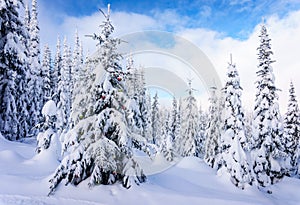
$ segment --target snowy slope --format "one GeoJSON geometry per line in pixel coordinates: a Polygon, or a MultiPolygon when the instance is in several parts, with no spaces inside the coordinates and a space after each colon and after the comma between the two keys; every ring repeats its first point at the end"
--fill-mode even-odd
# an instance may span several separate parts
{"type": "Polygon", "coordinates": [[[270,195],[259,191],[254,187],[248,187],[243,191],[233,186],[225,176],[217,176],[214,170],[210,168],[197,158],[191,157],[183,159],[177,164],[163,172],[148,177],[148,182],[139,186],[135,186],[126,191],[121,185],[99,186],[89,189],[86,182],[83,183],[76,187],[70,185],[66,186],[60,185],[53,196],[47,197],[48,189],[49,185],[48,180],[58,164],[55,158],[48,153],[44,152],[36,156],[34,152],[35,145],[7,141],[0,135],[0,205],[21,204],[25,205],[66,204],[78,205],[121,204],[194,204],[227,204],[231,205],[252,204],[284,204],[293,205],[300,204],[300,180],[287,178],[273,187],[273,194],[270,195]]]}

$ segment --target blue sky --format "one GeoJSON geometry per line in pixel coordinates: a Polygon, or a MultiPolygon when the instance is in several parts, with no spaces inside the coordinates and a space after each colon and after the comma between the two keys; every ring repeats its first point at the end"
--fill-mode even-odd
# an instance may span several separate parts
{"type": "MultiPolygon", "coordinates": [[[[261,22],[264,17],[266,18],[271,15],[277,15],[280,17],[284,17],[288,12],[300,9],[300,0],[294,0],[216,0],[162,0],[152,1],[146,0],[136,1],[128,0],[126,1],[114,0],[39,0],[43,5],[59,23],[61,17],[66,16],[81,17],[90,15],[96,12],[99,7],[104,8],[109,2],[112,6],[113,11],[118,11],[136,13],[151,16],[157,16],[161,13],[168,12],[173,12],[177,14],[183,19],[185,19],[184,26],[186,28],[194,28],[199,27],[214,30],[224,35],[239,39],[243,39],[247,38],[257,24],[261,22]]],[[[166,25],[165,30],[170,31],[174,31],[175,25],[166,25]]]]}

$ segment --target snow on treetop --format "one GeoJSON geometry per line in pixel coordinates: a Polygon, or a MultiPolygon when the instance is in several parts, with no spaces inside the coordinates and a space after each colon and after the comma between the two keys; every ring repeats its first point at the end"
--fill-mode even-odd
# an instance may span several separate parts
{"type": "Polygon", "coordinates": [[[50,100],[46,102],[42,110],[42,115],[45,116],[55,116],[57,112],[57,108],[55,102],[52,100],[50,100]]]}

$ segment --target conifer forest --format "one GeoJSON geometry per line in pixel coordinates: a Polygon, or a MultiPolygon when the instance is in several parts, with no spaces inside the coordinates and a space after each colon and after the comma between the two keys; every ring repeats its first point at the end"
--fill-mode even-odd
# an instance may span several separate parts
{"type": "Polygon", "coordinates": [[[257,34],[256,50],[248,51],[256,54],[256,66],[250,71],[256,75],[254,101],[251,109],[245,109],[243,79],[239,74],[242,65],[236,64],[230,55],[229,63],[224,62],[226,74],[221,88],[214,84],[209,85],[208,99],[199,99],[192,79],[185,79],[187,88],[184,96],[172,96],[167,106],[163,105],[159,93],[150,92],[147,82],[146,68],[137,63],[133,54],[119,52],[118,47],[127,42],[115,34],[114,14],[109,5],[99,11],[98,27],[93,28],[94,33],[85,34],[84,38],[90,38],[98,50],[93,54],[88,52],[80,36],[80,29],[74,28],[74,39],[67,39],[62,32],[58,34],[56,45],[41,44],[38,0],[0,0],[0,182],[0,204],[180,204],[300,204],[300,197],[296,195],[300,187],[300,114],[296,93],[297,88],[294,81],[290,81],[289,90],[281,90],[276,83],[276,62],[281,60],[274,57],[272,36],[267,23],[261,22],[257,34]],[[280,107],[279,92],[288,92],[287,104],[280,107]]]}

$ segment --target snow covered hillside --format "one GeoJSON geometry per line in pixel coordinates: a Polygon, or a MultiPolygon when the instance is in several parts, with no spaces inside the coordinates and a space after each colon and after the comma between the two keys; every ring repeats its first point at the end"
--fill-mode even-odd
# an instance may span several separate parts
{"type": "Polygon", "coordinates": [[[125,189],[121,185],[96,186],[91,189],[88,187],[87,180],[83,182],[76,187],[71,185],[68,186],[60,185],[55,194],[48,197],[50,183],[48,181],[58,164],[55,158],[48,152],[43,152],[37,156],[34,152],[35,148],[35,144],[27,144],[7,141],[0,135],[0,204],[6,205],[17,204],[31,205],[58,204],[89,205],[98,204],[197,204],[228,204],[232,205],[237,204],[286,204],[293,205],[300,204],[300,196],[298,192],[300,188],[300,180],[285,177],[282,182],[275,184],[272,188],[273,194],[268,194],[260,191],[255,187],[247,187],[243,190],[237,188],[226,178],[226,174],[221,176],[217,176],[214,170],[209,167],[201,160],[195,157],[189,157],[182,159],[179,163],[163,172],[148,177],[148,181],[139,186],[135,185],[129,189],[125,189]]]}

